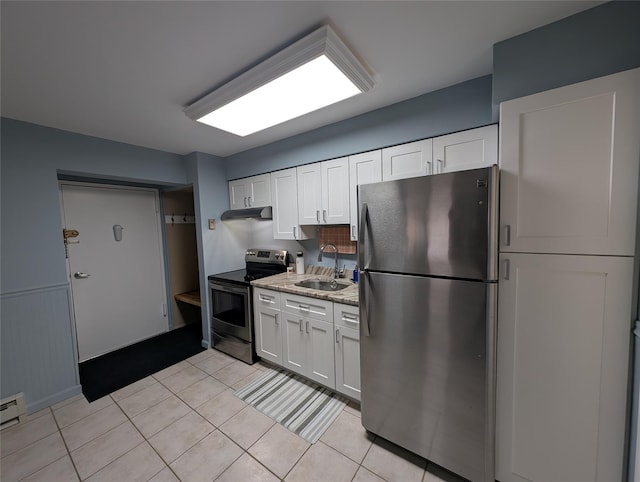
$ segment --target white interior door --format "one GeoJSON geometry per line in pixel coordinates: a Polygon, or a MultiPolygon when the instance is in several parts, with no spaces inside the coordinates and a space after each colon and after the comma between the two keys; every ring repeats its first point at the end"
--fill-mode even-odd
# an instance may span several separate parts
{"type": "Polygon", "coordinates": [[[167,331],[165,280],[162,255],[157,192],[153,190],[107,186],[101,187],[67,184],[61,184],[61,193],[64,228],[79,231],[78,237],[68,240],[68,264],[71,280],[79,357],[80,362],[167,331]],[[116,240],[118,227],[122,227],[120,240],[116,240]]]}

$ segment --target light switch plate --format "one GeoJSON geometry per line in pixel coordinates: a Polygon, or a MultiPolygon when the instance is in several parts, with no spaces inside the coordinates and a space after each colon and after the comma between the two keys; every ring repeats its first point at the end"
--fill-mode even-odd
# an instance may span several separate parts
{"type": "Polygon", "coordinates": [[[216,228],[216,220],[214,219],[210,219],[208,220],[209,224],[209,230],[215,230],[216,228]]]}

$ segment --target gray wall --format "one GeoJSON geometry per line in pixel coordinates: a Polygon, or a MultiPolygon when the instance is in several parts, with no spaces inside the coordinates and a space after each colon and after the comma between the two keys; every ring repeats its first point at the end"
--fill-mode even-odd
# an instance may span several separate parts
{"type": "Polygon", "coordinates": [[[367,151],[480,126],[492,123],[491,87],[491,76],[485,76],[458,84],[305,133],[228,157],[225,161],[228,179],[234,179],[367,151]]]}
{"type": "Polygon", "coordinates": [[[23,390],[29,411],[37,410],[79,392],[75,340],[61,231],[62,225],[57,176],[59,172],[93,178],[106,178],[159,185],[181,185],[187,183],[187,173],[181,156],[43,127],[3,118],[1,122],[1,245],[0,297],[1,305],[1,384],[0,393],[3,398],[23,390]]]}
{"type": "Polygon", "coordinates": [[[604,4],[531,31],[495,44],[493,51],[493,102],[496,107],[503,101],[606,75],[640,66],[640,2],[616,2],[604,4]]]}
{"type": "Polygon", "coordinates": [[[194,195],[194,205],[196,213],[196,227],[202,308],[203,332],[203,346],[210,346],[209,301],[207,283],[207,275],[237,269],[244,268],[244,251],[247,245],[234,238],[234,232],[224,223],[220,222],[220,215],[229,208],[229,199],[228,188],[222,159],[212,155],[195,152],[188,155],[185,159],[188,176],[193,185],[194,195]],[[216,219],[216,230],[209,230],[208,219],[216,219]]]}

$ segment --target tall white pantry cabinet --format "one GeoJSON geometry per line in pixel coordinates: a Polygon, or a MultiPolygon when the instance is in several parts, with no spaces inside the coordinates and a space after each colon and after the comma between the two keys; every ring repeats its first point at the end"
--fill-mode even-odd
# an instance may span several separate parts
{"type": "Polygon", "coordinates": [[[633,318],[632,313],[640,151],[640,68],[501,103],[500,134],[501,189],[496,416],[496,479],[501,482],[523,481],[606,482],[625,480],[624,468],[628,387],[633,318]]]}

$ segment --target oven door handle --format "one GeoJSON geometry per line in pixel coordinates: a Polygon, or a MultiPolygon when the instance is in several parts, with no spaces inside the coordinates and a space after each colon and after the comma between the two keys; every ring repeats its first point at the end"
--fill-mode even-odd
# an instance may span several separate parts
{"type": "Polygon", "coordinates": [[[213,282],[209,282],[209,288],[215,290],[235,294],[241,294],[248,295],[249,286],[238,286],[222,284],[213,282]]]}

